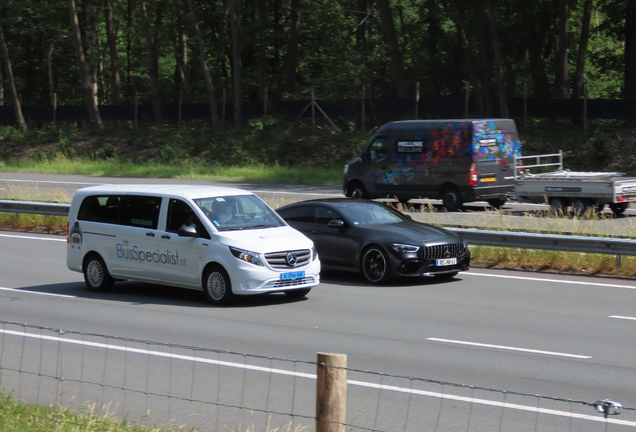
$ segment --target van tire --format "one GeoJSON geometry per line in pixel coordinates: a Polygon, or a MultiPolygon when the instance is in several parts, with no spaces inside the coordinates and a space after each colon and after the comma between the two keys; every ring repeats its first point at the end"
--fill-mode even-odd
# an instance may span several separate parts
{"type": "Polygon", "coordinates": [[[368,199],[368,195],[364,186],[361,182],[355,181],[349,185],[346,196],[349,197],[363,199],[368,199]]]}
{"type": "Polygon", "coordinates": [[[379,246],[370,246],[363,252],[360,264],[363,276],[370,284],[380,285],[386,283],[390,277],[390,267],[389,258],[386,252],[379,246]]]}
{"type": "Polygon", "coordinates": [[[442,204],[447,210],[451,212],[458,211],[462,205],[462,201],[461,196],[459,192],[456,187],[452,186],[448,186],[443,189],[442,194],[442,204]]]}
{"type": "Polygon", "coordinates": [[[84,260],[83,268],[84,280],[89,290],[95,292],[104,292],[109,290],[113,287],[114,280],[109,273],[107,268],[103,260],[99,254],[95,253],[91,253],[84,260]]]}
{"type": "Polygon", "coordinates": [[[219,265],[212,265],[205,270],[202,282],[202,286],[205,297],[211,304],[218,305],[225,305],[231,302],[234,297],[231,286],[231,281],[226,271],[219,265]]]}

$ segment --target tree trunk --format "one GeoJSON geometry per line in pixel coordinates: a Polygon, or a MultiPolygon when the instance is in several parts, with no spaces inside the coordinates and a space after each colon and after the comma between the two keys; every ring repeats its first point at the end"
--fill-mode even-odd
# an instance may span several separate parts
{"type": "Polygon", "coordinates": [[[568,54],[567,48],[568,42],[568,21],[569,15],[568,0],[559,0],[559,5],[557,25],[557,46],[555,52],[555,56],[556,76],[554,89],[554,93],[557,98],[569,98],[569,89],[568,54]]]}
{"type": "Polygon", "coordinates": [[[625,27],[625,91],[624,93],[625,99],[636,99],[636,0],[627,0],[625,27]]]}
{"type": "Polygon", "coordinates": [[[200,62],[204,77],[208,94],[208,98],[210,105],[211,120],[213,129],[217,130],[218,124],[217,103],[216,96],[212,79],[206,60],[206,55],[203,37],[197,21],[196,12],[194,8],[193,0],[187,0],[190,12],[191,19],[197,39],[199,51],[200,62]]]}
{"type": "Polygon", "coordinates": [[[148,72],[151,86],[152,100],[157,124],[162,123],[161,102],[160,102],[158,86],[157,56],[150,30],[150,27],[147,12],[145,0],[140,0],[139,4],[145,38],[146,38],[147,50],[148,72]]]}
{"type": "Polygon", "coordinates": [[[587,48],[588,48],[589,32],[591,16],[591,12],[593,0],[585,0],[584,5],[583,17],[581,25],[581,32],[575,77],[572,96],[573,99],[579,99],[583,93],[583,87],[585,68],[587,48]]]}
{"type": "Polygon", "coordinates": [[[93,84],[90,73],[89,67],[85,57],[82,42],[78,17],[74,0],[68,0],[69,15],[71,23],[73,40],[75,47],[76,54],[80,77],[84,91],[90,122],[89,131],[92,133],[104,133],[104,126],[98,108],[93,84]]]}
{"type": "Polygon", "coordinates": [[[266,37],[267,21],[267,0],[260,0],[257,2],[258,6],[258,36],[259,40],[258,65],[258,73],[259,95],[260,101],[265,101],[267,94],[267,59],[266,55],[267,43],[266,37]]]}
{"type": "Polygon", "coordinates": [[[175,86],[176,100],[180,100],[184,103],[189,103],[190,99],[190,79],[188,65],[188,52],[187,48],[188,42],[182,12],[180,9],[178,21],[176,24],[176,39],[174,44],[175,52],[175,86]]]}
{"type": "Polygon", "coordinates": [[[490,26],[493,49],[493,58],[496,81],[497,81],[500,116],[507,119],[509,116],[507,102],[506,88],[503,75],[503,69],[501,57],[500,47],[496,24],[491,0],[487,0],[487,10],[490,26]]]}
{"type": "Polygon", "coordinates": [[[240,30],[240,0],[229,0],[230,19],[232,40],[232,69],[234,92],[234,117],[235,129],[239,131],[243,130],[242,106],[243,98],[242,75],[241,49],[240,30]]]}
{"type": "Polygon", "coordinates": [[[283,66],[281,76],[281,85],[282,91],[288,94],[293,94],[295,90],[296,72],[298,61],[298,52],[300,35],[301,15],[301,0],[291,0],[291,17],[289,41],[285,57],[283,61],[283,66]]]}
{"type": "Polygon", "coordinates": [[[392,70],[396,87],[397,95],[400,98],[408,98],[408,87],[406,78],[406,74],[404,66],[403,56],[400,50],[392,14],[388,0],[377,0],[377,5],[380,16],[383,31],[388,48],[392,70]]]}
{"type": "Polygon", "coordinates": [[[2,51],[2,55],[6,71],[7,78],[9,85],[11,96],[13,100],[14,112],[19,128],[24,132],[29,131],[22,113],[21,105],[15,84],[14,78],[7,45],[4,36],[4,34],[1,22],[0,23],[0,48],[2,51]]]}
{"type": "Polygon", "coordinates": [[[110,72],[111,84],[111,103],[115,105],[119,105],[121,96],[120,79],[117,48],[117,40],[114,28],[113,21],[112,0],[105,0],[104,5],[105,21],[107,42],[109,50],[111,70],[110,72]]]}

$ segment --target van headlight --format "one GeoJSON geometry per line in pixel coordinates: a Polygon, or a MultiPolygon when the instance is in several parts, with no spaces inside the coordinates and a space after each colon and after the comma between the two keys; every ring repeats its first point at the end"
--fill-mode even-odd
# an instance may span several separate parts
{"type": "Polygon", "coordinates": [[[318,257],[317,250],[316,252],[315,244],[312,248],[312,261],[316,260],[318,257]]]}
{"type": "Polygon", "coordinates": [[[419,246],[406,244],[393,244],[392,247],[396,252],[401,253],[413,253],[417,252],[420,248],[419,246]]]}
{"type": "Polygon", "coordinates": [[[263,264],[258,253],[253,252],[232,247],[229,248],[232,254],[236,258],[255,265],[259,266],[263,266],[263,264]]]}

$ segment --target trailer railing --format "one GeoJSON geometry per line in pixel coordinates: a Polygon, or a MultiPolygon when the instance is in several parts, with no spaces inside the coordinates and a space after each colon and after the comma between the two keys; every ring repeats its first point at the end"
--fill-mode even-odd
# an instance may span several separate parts
{"type": "Polygon", "coordinates": [[[554,170],[563,170],[563,152],[561,149],[558,153],[538,155],[530,155],[526,156],[514,155],[513,158],[514,172],[515,180],[519,179],[520,175],[520,170],[524,171],[533,168],[555,167],[554,170]],[[534,160],[535,164],[528,164],[523,161],[529,161],[534,160]],[[558,162],[554,162],[554,158],[558,158],[558,162]],[[550,160],[549,162],[545,162],[546,158],[550,160]]]}

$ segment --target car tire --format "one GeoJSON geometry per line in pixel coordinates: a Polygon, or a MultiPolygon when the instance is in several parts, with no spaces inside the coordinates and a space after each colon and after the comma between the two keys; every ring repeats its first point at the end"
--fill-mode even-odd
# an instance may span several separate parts
{"type": "Polygon", "coordinates": [[[443,189],[442,196],[442,202],[444,207],[450,212],[454,212],[459,210],[462,205],[462,200],[459,191],[456,187],[450,186],[452,187],[447,187],[443,189]]]}
{"type": "Polygon", "coordinates": [[[109,273],[107,268],[103,260],[99,254],[95,253],[91,253],[84,259],[83,268],[84,280],[89,290],[95,292],[104,292],[109,290],[113,287],[114,280],[109,273]]]}
{"type": "Polygon", "coordinates": [[[628,207],[628,203],[611,203],[609,207],[611,207],[610,208],[614,214],[619,215],[624,213],[628,207]]]}
{"type": "Polygon", "coordinates": [[[369,283],[378,285],[386,283],[390,277],[390,266],[387,253],[383,249],[378,246],[371,246],[364,250],[361,260],[361,271],[363,276],[369,283]]]}
{"type": "Polygon", "coordinates": [[[347,197],[363,199],[368,199],[368,195],[364,186],[361,182],[356,181],[350,184],[347,190],[347,194],[346,195],[347,197]]]}
{"type": "Polygon", "coordinates": [[[456,276],[457,276],[459,272],[457,271],[455,272],[450,273],[438,274],[434,275],[435,278],[441,280],[446,280],[451,279],[456,276]]]}
{"type": "Polygon", "coordinates": [[[231,282],[227,273],[220,265],[212,265],[204,273],[202,284],[204,295],[208,302],[215,305],[225,305],[229,303],[234,299],[234,295],[232,291],[231,282]]]}
{"type": "Polygon", "coordinates": [[[284,294],[290,297],[297,298],[303,297],[307,295],[311,290],[311,288],[304,288],[306,289],[302,289],[290,290],[284,291],[284,294]]]}

